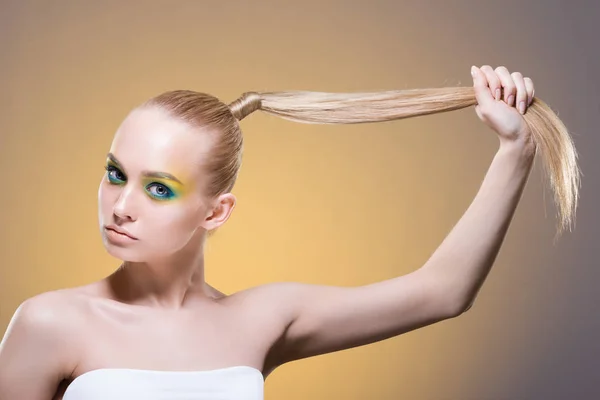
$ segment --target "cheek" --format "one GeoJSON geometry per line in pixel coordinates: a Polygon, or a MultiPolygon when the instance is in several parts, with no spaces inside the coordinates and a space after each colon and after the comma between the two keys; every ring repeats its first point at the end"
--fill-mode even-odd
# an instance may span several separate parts
{"type": "Polygon", "coordinates": [[[148,224],[145,224],[145,235],[151,236],[151,240],[159,246],[170,248],[184,246],[194,233],[198,225],[198,221],[197,216],[194,211],[182,206],[175,205],[160,207],[153,207],[152,213],[147,216],[147,220],[148,224]]]}
{"type": "Polygon", "coordinates": [[[104,178],[100,183],[98,191],[98,199],[99,211],[103,213],[110,212],[116,199],[118,195],[116,187],[108,184],[104,178]]]}
{"type": "Polygon", "coordinates": [[[104,206],[106,203],[106,199],[107,195],[106,190],[104,183],[104,179],[100,182],[98,190],[98,207],[100,212],[104,212],[104,206]]]}

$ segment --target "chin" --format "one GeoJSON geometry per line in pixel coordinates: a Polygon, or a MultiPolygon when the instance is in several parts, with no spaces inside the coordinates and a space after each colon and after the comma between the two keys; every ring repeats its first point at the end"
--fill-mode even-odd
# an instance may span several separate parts
{"type": "Polygon", "coordinates": [[[147,256],[138,248],[134,248],[123,246],[117,245],[112,243],[105,238],[103,238],[103,243],[105,248],[109,255],[122,261],[139,262],[146,260],[147,256]]]}
{"type": "Polygon", "coordinates": [[[115,258],[123,261],[134,262],[138,262],[142,261],[137,252],[132,251],[128,249],[118,248],[110,244],[105,247],[108,253],[108,254],[115,258]]]}

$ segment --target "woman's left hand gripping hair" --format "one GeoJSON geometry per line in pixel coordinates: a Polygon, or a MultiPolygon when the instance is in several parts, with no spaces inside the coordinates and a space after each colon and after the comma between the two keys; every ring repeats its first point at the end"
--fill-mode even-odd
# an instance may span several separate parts
{"type": "Polygon", "coordinates": [[[498,134],[501,145],[510,144],[533,145],[530,128],[522,116],[533,101],[534,95],[534,88],[533,81],[519,72],[509,73],[506,67],[501,66],[494,69],[487,64],[479,68],[473,66],[471,70],[477,103],[475,110],[478,118],[498,134]]]}

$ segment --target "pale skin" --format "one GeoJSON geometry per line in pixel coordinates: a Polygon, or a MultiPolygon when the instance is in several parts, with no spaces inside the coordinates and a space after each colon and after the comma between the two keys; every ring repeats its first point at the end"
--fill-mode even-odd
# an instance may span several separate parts
{"type": "Polygon", "coordinates": [[[414,272],[372,284],[348,288],[285,282],[260,285],[227,296],[210,286],[204,279],[204,244],[208,231],[225,224],[235,207],[236,199],[230,192],[212,200],[204,198],[201,161],[210,147],[210,136],[196,133],[158,109],[135,110],[127,117],[115,135],[110,152],[119,165],[110,160],[99,187],[99,219],[102,239],[109,253],[125,262],[114,274],[89,285],[43,293],[25,301],[15,312],[0,346],[0,400],[24,399],[37,400],[61,399],[65,389],[74,378],[98,368],[127,368],[151,370],[210,370],[232,366],[250,366],[262,372],[264,379],[280,365],[296,360],[384,340],[464,313],[472,305],[496,258],[528,178],[536,149],[518,107],[522,101],[526,109],[534,95],[534,83],[517,72],[511,74],[505,67],[474,69],[478,117],[497,134],[500,144],[477,195],[459,221],[427,262],[414,272]],[[113,224],[138,238],[121,243],[103,226],[113,224]],[[169,172],[181,182],[142,176],[145,170],[169,172]],[[166,187],[177,193],[177,199],[157,200],[154,196],[167,194],[166,187]],[[494,98],[497,89],[503,89],[504,98],[494,98]]]}

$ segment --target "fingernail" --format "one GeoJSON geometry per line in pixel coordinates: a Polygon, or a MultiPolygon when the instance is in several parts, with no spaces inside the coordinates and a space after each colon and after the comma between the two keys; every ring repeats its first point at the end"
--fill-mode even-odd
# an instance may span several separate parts
{"type": "Polygon", "coordinates": [[[523,101],[522,100],[519,104],[519,110],[521,114],[524,114],[525,110],[525,102],[523,101]]]}
{"type": "Polygon", "coordinates": [[[514,102],[514,95],[510,95],[508,98],[507,104],[510,106],[512,106],[514,102]]]}
{"type": "Polygon", "coordinates": [[[501,95],[501,91],[500,89],[496,89],[495,94],[495,99],[498,100],[500,99],[501,95]]]}
{"type": "Polygon", "coordinates": [[[471,73],[472,77],[475,77],[476,73],[476,68],[477,67],[473,66],[471,68],[471,73]]]}

